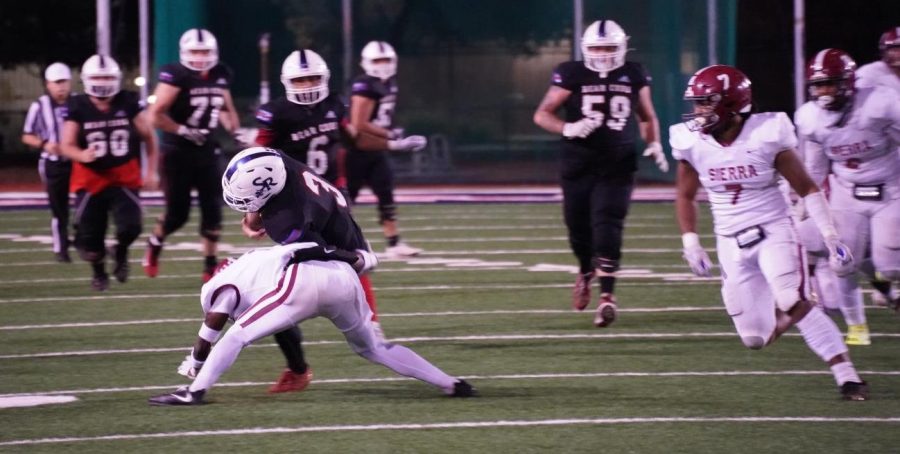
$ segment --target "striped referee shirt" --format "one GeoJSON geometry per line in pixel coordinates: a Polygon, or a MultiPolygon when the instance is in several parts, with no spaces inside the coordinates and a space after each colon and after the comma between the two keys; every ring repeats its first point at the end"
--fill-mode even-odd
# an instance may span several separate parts
{"type": "MultiPolygon", "coordinates": [[[[23,133],[36,135],[43,141],[59,143],[61,139],[63,125],[67,108],[66,104],[57,105],[47,94],[41,96],[31,104],[26,117],[23,129],[23,133]]],[[[45,150],[41,150],[41,158],[53,161],[68,161],[68,158],[53,154],[45,150]]]]}

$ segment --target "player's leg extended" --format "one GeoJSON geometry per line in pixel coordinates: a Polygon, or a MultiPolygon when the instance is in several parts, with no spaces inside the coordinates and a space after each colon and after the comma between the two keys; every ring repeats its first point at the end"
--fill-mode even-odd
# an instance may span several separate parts
{"type": "Polygon", "coordinates": [[[830,268],[828,264],[828,252],[820,233],[810,217],[796,224],[798,238],[807,253],[807,261],[810,266],[811,287],[816,296],[818,304],[828,311],[839,311],[841,306],[841,298],[836,275],[830,268]]]}
{"type": "Polygon", "coordinates": [[[203,245],[204,263],[202,280],[206,282],[211,278],[217,262],[217,248],[221,233],[222,225],[222,201],[221,174],[218,163],[196,168],[195,183],[198,193],[198,200],[201,214],[200,231],[201,241],[203,245]]]}
{"type": "Polygon", "coordinates": [[[767,238],[759,244],[759,265],[774,296],[777,309],[781,315],[776,330],[776,335],[782,333],[791,326],[797,326],[809,348],[831,367],[835,379],[845,398],[853,400],[863,400],[868,397],[865,385],[859,377],[847,353],[847,348],[836,325],[824,312],[809,301],[809,278],[805,252],[798,242],[790,222],[786,221],[779,221],[765,225],[767,238]]]}
{"type": "Polygon", "coordinates": [[[580,175],[561,179],[561,186],[563,194],[563,211],[564,219],[568,232],[570,246],[578,262],[579,269],[572,295],[572,307],[576,310],[582,311],[589,305],[591,297],[590,292],[591,283],[594,278],[593,250],[590,214],[591,193],[594,179],[589,175],[580,175]]]}
{"type": "Polygon", "coordinates": [[[56,162],[43,159],[40,161],[44,164],[45,184],[52,217],[51,224],[53,244],[53,250],[59,262],[71,262],[68,252],[69,242],[68,224],[69,220],[69,190],[70,176],[72,164],[68,162],[56,162]]]}
{"type": "Polygon", "coordinates": [[[872,237],[871,250],[873,263],[876,271],[884,280],[896,282],[900,280],[900,197],[885,203],[873,216],[871,221],[872,237]]]}
{"type": "Polygon", "coordinates": [[[188,218],[191,200],[191,188],[190,171],[183,168],[183,162],[178,158],[176,149],[163,146],[161,150],[160,164],[161,186],[164,194],[165,202],[164,210],[158,219],[148,239],[142,265],[147,276],[152,278],[158,276],[159,260],[164,244],[165,238],[185,224],[188,218]]]}
{"type": "Polygon", "coordinates": [[[350,291],[337,294],[328,301],[323,302],[322,311],[344,335],[353,351],[372,362],[389,368],[399,374],[418,379],[442,389],[446,394],[452,394],[458,380],[444,372],[408,348],[395,344],[385,343],[376,333],[372,325],[371,312],[366,302],[362,287],[354,282],[355,278],[350,274],[351,270],[347,267],[342,278],[347,283],[342,286],[350,291]]]}
{"type": "MultiPolygon", "coordinates": [[[[833,184],[830,201],[832,209],[835,225],[841,240],[850,250],[857,263],[865,257],[871,240],[870,221],[869,216],[866,212],[868,202],[860,201],[853,198],[851,189],[839,184],[833,184]]],[[[860,287],[858,282],[859,274],[855,273],[837,279],[841,298],[841,311],[848,326],[847,345],[870,345],[870,340],[860,287]]]]}

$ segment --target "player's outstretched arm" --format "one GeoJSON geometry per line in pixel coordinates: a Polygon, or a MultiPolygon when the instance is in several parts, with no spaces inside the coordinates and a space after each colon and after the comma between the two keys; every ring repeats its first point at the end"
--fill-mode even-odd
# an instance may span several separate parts
{"type": "Polygon", "coordinates": [[[197,373],[202,367],[210,352],[213,344],[217,341],[228,320],[228,314],[214,312],[206,313],[205,319],[198,333],[198,337],[192,350],[191,354],[187,355],[182,363],[178,366],[178,373],[189,378],[195,378],[197,373]]]}

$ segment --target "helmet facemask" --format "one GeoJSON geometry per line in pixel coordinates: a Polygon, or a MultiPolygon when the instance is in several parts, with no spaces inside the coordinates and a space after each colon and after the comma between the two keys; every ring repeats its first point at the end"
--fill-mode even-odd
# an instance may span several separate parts
{"type": "Polygon", "coordinates": [[[81,74],[81,78],[85,93],[91,96],[99,98],[108,98],[114,96],[120,91],[121,87],[122,73],[117,63],[112,58],[98,55],[94,55],[87,60],[82,67],[81,74]]]}
{"type": "Polygon", "coordinates": [[[719,112],[719,106],[723,97],[718,92],[705,95],[697,96],[686,96],[683,98],[691,104],[692,112],[684,114],[682,116],[689,130],[694,131],[701,131],[705,133],[709,133],[719,125],[723,119],[719,112]]]}
{"type": "Polygon", "coordinates": [[[300,50],[292,53],[285,60],[282,66],[281,81],[285,89],[287,99],[294,103],[302,105],[314,105],[324,100],[329,94],[329,87],[330,71],[322,58],[314,52],[309,50],[300,50]],[[319,78],[313,85],[300,87],[296,87],[294,83],[295,79],[304,79],[309,80],[315,77],[319,78]]]}
{"type": "Polygon", "coordinates": [[[188,69],[201,72],[210,70],[218,64],[219,59],[217,41],[215,37],[209,31],[202,29],[192,29],[185,32],[179,40],[179,51],[180,63],[188,69]]]}
{"type": "Polygon", "coordinates": [[[601,20],[593,23],[585,30],[581,42],[581,49],[585,66],[592,71],[599,72],[603,78],[608,73],[624,65],[627,51],[627,42],[629,38],[618,24],[610,20],[601,20]]]}

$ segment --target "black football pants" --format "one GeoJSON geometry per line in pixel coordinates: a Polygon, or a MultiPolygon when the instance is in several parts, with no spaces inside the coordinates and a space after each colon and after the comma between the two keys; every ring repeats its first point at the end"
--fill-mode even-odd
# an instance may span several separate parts
{"type": "Polygon", "coordinates": [[[618,262],[621,256],[624,222],[627,215],[634,183],[633,173],[623,177],[604,177],[583,174],[572,178],[563,178],[561,183],[564,199],[563,203],[565,223],[568,229],[570,246],[579,263],[581,274],[594,270],[593,258],[603,258],[618,262]]]}

